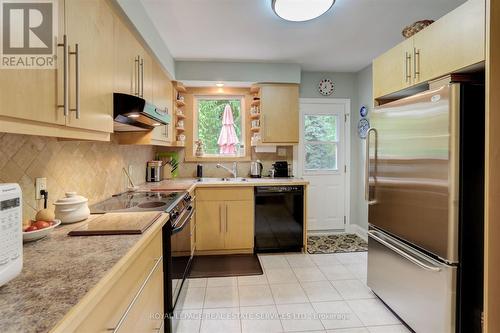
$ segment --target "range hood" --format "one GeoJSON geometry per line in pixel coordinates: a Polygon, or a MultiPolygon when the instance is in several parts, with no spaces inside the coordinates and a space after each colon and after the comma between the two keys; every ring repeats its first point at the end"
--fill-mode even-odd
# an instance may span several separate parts
{"type": "Polygon", "coordinates": [[[149,131],[156,127],[170,123],[171,117],[168,113],[168,109],[161,110],[152,104],[137,96],[120,93],[113,93],[114,131],[117,132],[128,132],[149,131]]]}

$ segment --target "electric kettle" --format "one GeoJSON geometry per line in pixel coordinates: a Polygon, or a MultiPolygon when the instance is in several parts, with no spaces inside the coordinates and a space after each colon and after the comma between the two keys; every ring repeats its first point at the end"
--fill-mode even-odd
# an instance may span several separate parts
{"type": "Polygon", "coordinates": [[[252,161],[250,167],[250,177],[253,178],[261,178],[262,176],[263,165],[260,160],[256,160],[258,161],[252,161]]]}

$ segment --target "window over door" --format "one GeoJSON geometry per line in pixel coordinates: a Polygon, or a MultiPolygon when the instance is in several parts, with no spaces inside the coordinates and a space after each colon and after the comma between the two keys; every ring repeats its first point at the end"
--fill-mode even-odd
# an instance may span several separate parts
{"type": "Polygon", "coordinates": [[[304,172],[309,173],[331,171],[338,171],[338,146],[339,142],[338,129],[338,115],[324,114],[318,114],[312,115],[306,114],[304,117],[304,162],[304,172]]]}

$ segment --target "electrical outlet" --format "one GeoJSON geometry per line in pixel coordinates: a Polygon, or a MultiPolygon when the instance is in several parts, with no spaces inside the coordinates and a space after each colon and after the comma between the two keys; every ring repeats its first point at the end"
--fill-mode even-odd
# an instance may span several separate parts
{"type": "Polygon", "coordinates": [[[41,190],[47,190],[47,178],[36,178],[35,181],[35,199],[38,200],[42,199],[42,197],[40,193],[41,190]]]}

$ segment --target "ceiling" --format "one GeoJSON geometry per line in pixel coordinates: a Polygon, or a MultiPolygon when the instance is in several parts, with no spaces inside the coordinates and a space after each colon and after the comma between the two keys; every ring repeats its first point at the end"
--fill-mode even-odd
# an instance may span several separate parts
{"type": "Polygon", "coordinates": [[[276,16],[271,9],[271,0],[141,0],[146,11],[173,56],[177,60],[242,61],[292,63],[300,64],[303,70],[322,71],[355,72],[370,64],[372,59],[402,40],[401,29],[415,21],[423,19],[436,19],[460,5],[466,0],[337,0],[331,10],[319,18],[308,22],[294,23],[285,21],[276,16]]]}

